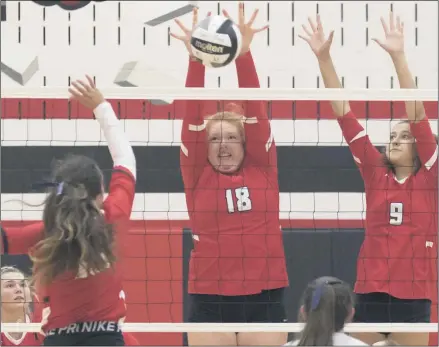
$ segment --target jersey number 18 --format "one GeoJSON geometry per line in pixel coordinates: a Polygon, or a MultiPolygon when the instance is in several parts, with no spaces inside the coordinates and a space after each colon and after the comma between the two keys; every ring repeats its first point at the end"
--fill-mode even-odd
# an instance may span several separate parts
{"type": "Polygon", "coordinates": [[[252,204],[248,187],[241,187],[234,189],[228,189],[225,191],[227,207],[229,213],[250,211],[252,208],[252,204]],[[236,204],[234,203],[236,199],[236,204]]]}

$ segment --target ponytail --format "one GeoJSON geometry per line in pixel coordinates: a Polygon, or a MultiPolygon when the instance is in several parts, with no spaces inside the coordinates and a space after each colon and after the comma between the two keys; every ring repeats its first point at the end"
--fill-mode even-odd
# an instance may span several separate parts
{"type": "Polygon", "coordinates": [[[333,277],[321,277],[310,283],[306,289],[303,296],[303,305],[299,319],[306,322],[297,346],[333,346],[333,334],[343,329],[345,322],[349,319],[354,305],[352,292],[349,285],[338,279],[333,277]]]}
{"type": "Polygon", "coordinates": [[[336,295],[334,289],[331,285],[321,284],[312,292],[311,305],[309,312],[306,313],[306,324],[299,341],[298,346],[333,346],[333,334],[336,332],[335,327],[335,317],[336,295]]]}
{"type": "Polygon", "coordinates": [[[112,227],[106,223],[105,219],[95,201],[95,197],[90,196],[84,184],[74,184],[62,182],[53,186],[46,200],[43,215],[45,230],[45,238],[37,244],[31,255],[33,263],[34,282],[40,285],[47,285],[53,281],[56,276],[68,271],[72,271],[76,274],[81,270],[86,275],[96,273],[104,270],[114,263],[115,259],[113,252],[114,233],[112,227]]]}

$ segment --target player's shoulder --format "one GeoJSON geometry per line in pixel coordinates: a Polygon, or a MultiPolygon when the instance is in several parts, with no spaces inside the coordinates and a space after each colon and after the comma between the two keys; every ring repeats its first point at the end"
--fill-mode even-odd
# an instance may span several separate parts
{"type": "Polygon", "coordinates": [[[413,178],[417,185],[428,186],[430,186],[432,181],[437,188],[438,184],[437,175],[437,170],[430,170],[425,167],[426,166],[421,166],[419,170],[413,177],[413,178]],[[435,172],[436,174],[436,179],[431,180],[432,174],[434,175],[435,172]]]}
{"type": "Polygon", "coordinates": [[[110,186],[113,181],[123,181],[129,184],[130,183],[134,183],[135,185],[136,180],[135,173],[132,172],[127,168],[123,166],[117,166],[113,168],[110,184],[110,186]]]}
{"type": "Polygon", "coordinates": [[[135,188],[136,184],[135,175],[128,169],[122,166],[118,166],[113,168],[112,176],[110,182],[108,195],[104,201],[103,210],[106,220],[110,222],[117,220],[129,218],[135,196],[135,188]]]}

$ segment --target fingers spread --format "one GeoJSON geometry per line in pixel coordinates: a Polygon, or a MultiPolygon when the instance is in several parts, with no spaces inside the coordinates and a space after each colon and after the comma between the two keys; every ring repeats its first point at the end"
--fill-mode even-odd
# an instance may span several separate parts
{"type": "Polygon", "coordinates": [[[186,36],[177,35],[173,33],[170,33],[170,36],[178,40],[183,41],[185,40],[186,36]]]}
{"type": "Polygon", "coordinates": [[[390,30],[393,31],[395,29],[394,16],[393,12],[391,11],[389,14],[389,18],[390,30]]]}
{"type": "Polygon", "coordinates": [[[184,33],[187,34],[190,32],[181,22],[180,20],[176,19],[175,20],[176,23],[184,33]]]}
{"type": "Polygon", "coordinates": [[[245,24],[245,18],[244,9],[244,5],[243,3],[239,3],[239,22],[238,22],[240,27],[243,27],[245,24]]]}
{"type": "Polygon", "coordinates": [[[385,21],[383,17],[381,17],[381,20],[382,26],[386,36],[388,35],[389,31],[387,24],[385,21]]]}
{"type": "Polygon", "coordinates": [[[252,26],[258,14],[259,10],[257,8],[253,13],[247,25],[250,27],[252,26]]]}
{"type": "Polygon", "coordinates": [[[312,34],[305,25],[302,25],[302,27],[305,33],[310,37],[312,36],[312,34]]]}
{"type": "Polygon", "coordinates": [[[252,29],[253,31],[253,33],[258,33],[263,31],[269,28],[269,25],[266,25],[258,29],[252,29]]]}
{"type": "Polygon", "coordinates": [[[81,98],[82,96],[82,94],[78,92],[75,88],[70,88],[72,87],[68,88],[68,90],[71,95],[74,99],[81,98]]]}
{"type": "Polygon", "coordinates": [[[90,87],[93,89],[97,88],[96,87],[93,79],[88,75],[86,75],[86,77],[90,87]]]}
{"type": "Polygon", "coordinates": [[[314,22],[311,18],[312,17],[308,17],[308,21],[313,32],[316,32],[317,30],[316,26],[314,22]]]}
{"type": "Polygon", "coordinates": [[[193,10],[193,15],[192,26],[193,30],[196,26],[198,22],[198,9],[196,6],[193,10]]]}
{"type": "Polygon", "coordinates": [[[308,43],[310,43],[310,39],[309,38],[299,34],[298,37],[302,39],[308,43]]]}
{"type": "Polygon", "coordinates": [[[71,83],[78,93],[80,97],[87,94],[87,92],[85,88],[79,83],[81,81],[75,81],[71,83]]]}
{"type": "Polygon", "coordinates": [[[224,10],[223,8],[222,12],[224,16],[225,17],[233,22],[233,21],[227,10],[224,10]]]}
{"type": "Polygon", "coordinates": [[[85,94],[87,94],[92,91],[92,88],[84,82],[80,80],[76,81],[85,89],[85,94]]]}

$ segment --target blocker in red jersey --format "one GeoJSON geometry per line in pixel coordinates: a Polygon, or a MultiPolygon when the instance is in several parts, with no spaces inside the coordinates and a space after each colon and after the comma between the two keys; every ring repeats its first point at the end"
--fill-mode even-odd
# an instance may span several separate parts
{"type": "MultiPolygon", "coordinates": [[[[284,288],[288,286],[288,282],[279,216],[279,194],[276,149],[264,103],[260,101],[251,101],[240,104],[228,104],[219,112],[205,109],[202,102],[192,100],[187,102],[186,114],[183,120],[180,160],[188,210],[192,228],[194,247],[191,253],[188,290],[191,298],[190,322],[283,322],[286,318],[283,300],[284,288]]],[[[188,335],[189,345],[251,345],[255,344],[280,345],[286,342],[287,335],[283,333],[192,333],[188,335]]],[[[243,36],[242,51],[236,62],[239,88],[260,88],[259,82],[250,49],[252,38],[257,31],[251,27],[257,14],[256,10],[249,23],[245,24],[243,4],[239,4],[239,27],[243,36]]],[[[203,65],[190,57],[186,87],[204,87],[205,69],[203,65]]],[[[190,30],[182,27],[187,36],[181,38],[186,44],[190,38],[190,30]]],[[[197,22],[195,10],[193,24],[197,22]]],[[[229,18],[228,12],[224,11],[224,15],[229,18]]]]}
{"type": "MultiPolygon", "coordinates": [[[[333,101],[332,107],[364,181],[367,204],[365,238],[358,257],[355,290],[357,298],[355,321],[369,323],[392,322],[430,322],[431,301],[437,292],[438,179],[438,149],[436,137],[432,132],[422,101],[407,101],[405,105],[407,118],[393,126],[389,135],[389,144],[382,154],[372,144],[364,129],[357,120],[347,101],[333,101]]],[[[385,41],[375,40],[391,56],[401,88],[415,89],[416,85],[410,72],[404,52],[404,24],[390,12],[389,23],[381,19],[385,34],[385,41]]],[[[307,41],[318,59],[325,86],[329,88],[341,88],[329,51],[332,41],[333,31],[326,40],[320,20],[318,17],[316,26],[311,20],[311,27],[303,38],[307,41]]],[[[429,333],[391,333],[379,331],[375,333],[358,333],[353,335],[370,345],[382,340],[382,334],[389,335],[391,339],[402,345],[428,345],[429,333]]]]}
{"type": "Polygon", "coordinates": [[[103,197],[103,175],[95,161],[88,157],[72,155],[56,164],[49,181],[38,184],[48,189],[48,194],[44,204],[43,223],[34,224],[24,228],[5,230],[3,234],[4,252],[11,254],[25,254],[31,249],[30,255],[33,262],[33,278],[38,296],[42,299],[44,306],[42,314],[42,332],[45,336],[44,345],[124,345],[124,340],[119,324],[126,316],[125,294],[123,290],[121,274],[116,262],[119,239],[123,234],[130,218],[135,191],[136,163],[132,149],[112,108],[95,86],[92,79],[87,76],[88,83],[81,81],[74,82],[69,90],[73,98],[92,110],[106,138],[114,166],[107,198],[103,197]]]}
{"type": "MultiPolygon", "coordinates": [[[[40,308],[36,299],[34,300],[27,276],[17,268],[9,266],[5,266],[0,269],[1,281],[1,296],[2,300],[1,311],[1,323],[25,323],[38,322],[40,317],[39,312],[40,308]]],[[[0,346],[39,346],[42,342],[44,336],[34,333],[14,333],[2,332],[0,335],[0,346]]]]}

